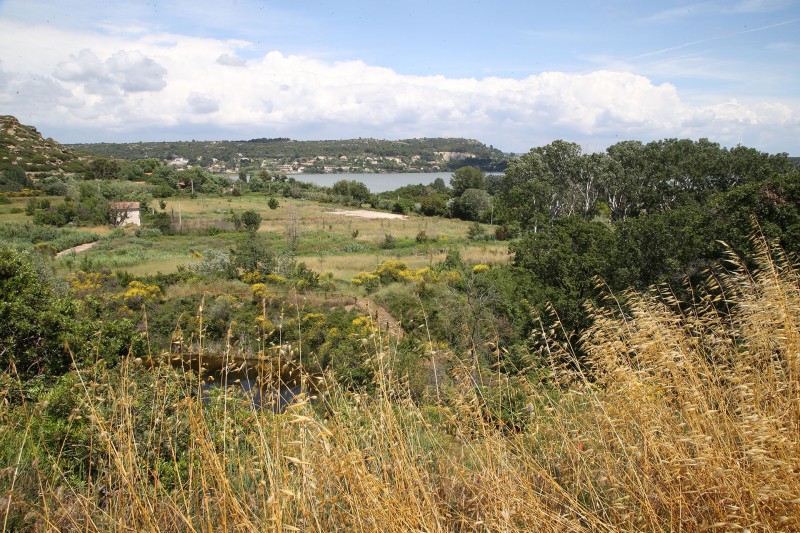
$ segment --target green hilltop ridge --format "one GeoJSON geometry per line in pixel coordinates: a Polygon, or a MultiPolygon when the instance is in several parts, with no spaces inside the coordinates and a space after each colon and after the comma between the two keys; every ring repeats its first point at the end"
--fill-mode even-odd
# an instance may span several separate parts
{"type": "Polygon", "coordinates": [[[72,149],[57,142],[52,139],[44,139],[41,134],[35,127],[21,124],[15,117],[3,114],[0,118],[0,170],[19,168],[31,178],[44,177],[49,175],[80,172],[84,169],[83,158],[72,149]]]}
{"type": "Polygon", "coordinates": [[[213,172],[236,172],[240,170],[265,170],[283,173],[327,173],[424,172],[450,171],[469,164],[485,171],[499,171],[506,168],[510,155],[476,140],[457,138],[427,138],[390,141],[370,138],[342,140],[298,141],[285,138],[259,138],[239,141],[199,141],[73,144],[68,146],[76,150],[101,156],[132,160],[137,159],[154,158],[173,162],[177,166],[201,166],[213,172]]]}

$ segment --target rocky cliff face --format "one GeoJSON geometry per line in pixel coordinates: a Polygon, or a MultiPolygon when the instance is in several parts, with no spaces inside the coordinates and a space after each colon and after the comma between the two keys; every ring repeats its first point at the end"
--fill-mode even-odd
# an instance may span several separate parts
{"type": "Polygon", "coordinates": [[[35,127],[21,124],[14,116],[2,115],[0,119],[0,168],[7,168],[14,165],[20,168],[32,177],[54,174],[80,172],[82,168],[81,160],[72,149],[66,147],[51,139],[44,139],[35,127]]]}

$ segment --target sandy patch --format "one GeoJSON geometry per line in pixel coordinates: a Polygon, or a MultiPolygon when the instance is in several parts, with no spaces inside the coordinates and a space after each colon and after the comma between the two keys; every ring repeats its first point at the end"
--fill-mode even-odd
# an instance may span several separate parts
{"type": "Polygon", "coordinates": [[[408,216],[399,214],[364,210],[333,210],[331,213],[340,215],[370,219],[407,219],[408,216]]]}
{"type": "Polygon", "coordinates": [[[83,244],[70,248],[69,248],[57,253],[55,257],[57,258],[71,253],[79,253],[89,249],[96,245],[98,241],[83,244]]]}

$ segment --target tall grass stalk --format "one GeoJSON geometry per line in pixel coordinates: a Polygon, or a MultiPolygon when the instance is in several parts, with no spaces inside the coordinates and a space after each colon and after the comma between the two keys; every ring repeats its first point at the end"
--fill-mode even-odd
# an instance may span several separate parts
{"type": "Polygon", "coordinates": [[[223,388],[198,399],[199,378],[192,373],[130,359],[114,370],[99,365],[81,371],[74,389],[77,404],[61,432],[47,431],[49,406],[3,403],[0,445],[19,467],[0,475],[7,529],[105,531],[626,531],[708,530],[797,531],[800,523],[800,283],[796,269],[778,252],[763,245],[756,272],[734,263],[730,271],[715,274],[690,304],[677,301],[668,290],[625,295],[625,304],[594,309],[594,323],[581,337],[585,359],[578,360],[570,347],[541,338],[552,367],[546,379],[515,377],[526,396],[519,427],[509,428],[487,414],[486,400],[470,365],[454,369],[446,383],[436,383],[445,402],[420,407],[393,373],[393,347],[377,330],[372,339],[375,388],[370,394],[342,390],[329,377],[316,399],[304,394],[283,413],[252,409],[250,400],[223,388]],[[80,425],[86,437],[80,450],[66,435],[80,425]],[[87,470],[74,469],[74,455],[86,456],[87,470]]]}

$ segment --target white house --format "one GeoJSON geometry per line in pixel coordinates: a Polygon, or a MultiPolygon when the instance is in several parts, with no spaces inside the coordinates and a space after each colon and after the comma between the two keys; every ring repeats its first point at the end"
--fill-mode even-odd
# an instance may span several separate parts
{"type": "Polygon", "coordinates": [[[141,207],[139,202],[113,202],[109,204],[111,215],[111,223],[117,226],[131,225],[141,226],[141,207]]]}

